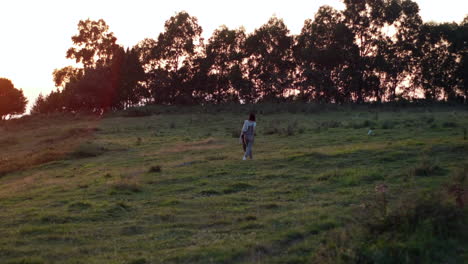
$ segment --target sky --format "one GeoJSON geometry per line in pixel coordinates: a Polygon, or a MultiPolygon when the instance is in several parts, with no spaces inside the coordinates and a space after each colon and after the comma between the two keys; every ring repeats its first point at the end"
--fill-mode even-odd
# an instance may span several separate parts
{"type": "MultiPolygon", "coordinates": [[[[203,29],[203,37],[208,39],[214,30],[223,24],[233,29],[242,26],[250,33],[265,23],[274,15],[283,19],[292,34],[299,34],[306,18],[313,18],[320,6],[329,5],[337,9],[344,9],[344,4],[339,0],[222,0],[173,0],[167,1],[143,0],[0,0],[0,77],[11,79],[15,87],[23,90],[31,105],[40,93],[46,94],[55,89],[52,76],[52,70],[74,64],[72,60],[65,58],[66,51],[72,46],[71,36],[78,34],[77,25],[80,19],[104,19],[117,39],[117,43],[126,47],[131,47],[145,38],[156,38],[163,29],[165,21],[178,12],[183,10],[196,17],[203,29]]],[[[423,21],[448,22],[460,22],[468,13],[468,0],[412,0],[418,3],[423,21]]]]}

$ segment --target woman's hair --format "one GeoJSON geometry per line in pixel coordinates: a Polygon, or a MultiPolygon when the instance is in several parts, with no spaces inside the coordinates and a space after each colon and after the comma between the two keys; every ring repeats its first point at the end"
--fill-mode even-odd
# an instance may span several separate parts
{"type": "Polygon", "coordinates": [[[251,121],[255,122],[256,121],[255,116],[255,114],[254,113],[250,113],[249,116],[249,121],[251,121]]]}

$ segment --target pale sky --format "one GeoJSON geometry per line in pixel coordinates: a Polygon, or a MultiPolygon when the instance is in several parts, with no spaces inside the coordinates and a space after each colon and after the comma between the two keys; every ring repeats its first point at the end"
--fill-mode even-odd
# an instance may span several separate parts
{"type": "MultiPolygon", "coordinates": [[[[243,25],[248,33],[267,22],[272,15],[282,18],[292,34],[299,34],[306,18],[313,18],[319,7],[326,4],[339,9],[345,8],[340,0],[230,0],[167,0],[163,1],[149,0],[39,0],[0,0],[0,77],[7,78],[13,82],[16,88],[22,88],[32,104],[40,92],[46,94],[55,89],[51,75],[54,69],[73,64],[73,61],[65,58],[66,50],[72,46],[71,36],[77,34],[77,25],[79,20],[88,18],[96,20],[103,18],[117,38],[117,43],[129,48],[145,38],[156,38],[163,29],[164,22],[177,12],[184,10],[197,18],[204,31],[203,36],[207,39],[217,27],[224,24],[233,29],[243,25]]],[[[424,21],[449,22],[461,22],[468,12],[468,0],[415,0],[419,5],[421,15],[424,21]]]]}

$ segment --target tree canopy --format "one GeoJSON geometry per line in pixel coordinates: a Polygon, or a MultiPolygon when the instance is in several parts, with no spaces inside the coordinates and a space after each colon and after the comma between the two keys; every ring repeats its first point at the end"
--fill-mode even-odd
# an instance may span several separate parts
{"type": "Polygon", "coordinates": [[[0,119],[3,120],[15,115],[20,115],[24,113],[26,109],[27,101],[21,89],[16,89],[13,84],[9,79],[4,78],[0,78],[0,119]]]}
{"type": "Polygon", "coordinates": [[[104,20],[83,20],[78,23],[78,34],[72,36],[73,46],[66,52],[66,57],[80,63],[83,67],[67,67],[55,70],[53,75],[57,90],[37,99],[37,112],[62,111],[88,111],[99,112],[122,109],[141,104],[217,104],[231,102],[239,103],[248,102],[298,100],[307,102],[338,103],[388,102],[401,100],[454,101],[466,103],[468,95],[468,16],[460,23],[423,23],[419,14],[419,5],[411,0],[344,0],[345,8],[341,11],[328,6],[320,7],[314,18],[305,20],[301,33],[293,36],[282,19],[273,16],[266,23],[249,34],[242,28],[232,29],[221,25],[207,41],[202,38],[202,30],[197,18],[183,11],[169,18],[164,25],[164,31],[156,38],[146,38],[132,47],[125,49],[117,44],[117,39],[104,20]]]}

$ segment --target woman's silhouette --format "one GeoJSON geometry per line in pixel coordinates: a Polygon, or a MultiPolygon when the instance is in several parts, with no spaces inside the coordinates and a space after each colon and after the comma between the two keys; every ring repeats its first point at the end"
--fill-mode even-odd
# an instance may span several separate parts
{"type": "Polygon", "coordinates": [[[251,160],[253,157],[252,153],[252,149],[254,141],[256,123],[255,114],[251,113],[248,120],[245,120],[241,131],[240,139],[243,144],[245,147],[244,149],[245,153],[242,160],[246,160],[249,156],[251,160]]]}

